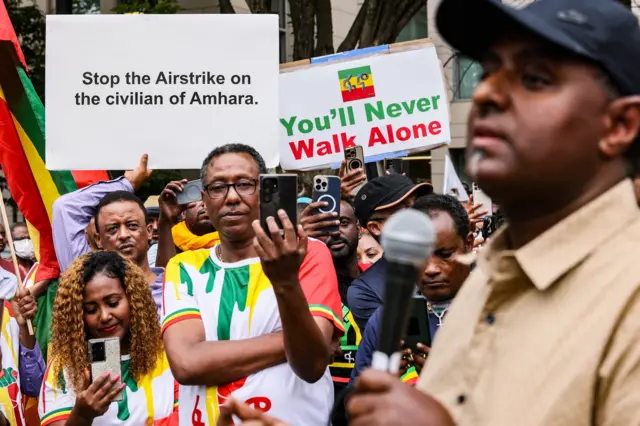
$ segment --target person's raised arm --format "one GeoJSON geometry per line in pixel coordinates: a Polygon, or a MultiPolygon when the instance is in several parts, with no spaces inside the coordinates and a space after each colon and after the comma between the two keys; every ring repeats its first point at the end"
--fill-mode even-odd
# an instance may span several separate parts
{"type": "Polygon", "coordinates": [[[176,247],[173,240],[172,229],[179,221],[179,216],[188,206],[180,206],[177,201],[177,192],[184,191],[184,184],[188,181],[184,179],[180,181],[173,181],[166,185],[159,198],[160,215],[158,225],[158,251],[156,259],[156,267],[165,267],[171,258],[177,254],[176,247]]]}
{"type": "Polygon", "coordinates": [[[85,253],[92,250],[86,238],[85,230],[94,216],[98,204],[103,197],[109,193],[120,190],[133,192],[138,189],[150,175],[152,171],[147,168],[148,157],[145,153],[141,158],[140,163],[135,170],[127,171],[123,177],[107,182],[100,182],[61,196],[53,203],[52,214],[52,230],[54,246],[61,272],[65,271],[76,258],[85,253]]]}
{"type": "Polygon", "coordinates": [[[312,383],[320,379],[329,365],[333,351],[333,344],[344,330],[343,326],[337,313],[340,309],[340,300],[337,287],[337,279],[328,249],[325,261],[312,264],[306,262],[308,241],[302,226],[298,226],[298,236],[294,230],[293,225],[284,211],[277,212],[284,229],[284,239],[273,217],[267,218],[270,234],[269,238],[257,220],[253,224],[255,234],[254,247],[260,258],[264,272],[272,283],[276,297],[284,335],[284,344],[288,362],[295,373],[303,380],[312,383]]]}
{"type": "Polygon", "coordinates": [[[187,272],[181,262],[187,256],[195,256],[194,252],[186,252],[172,259],[168,264],[165,273],[165,283],[163,287],[162,330],[165,349],[173,375],[181,385],[196,385],[217,386],[233,382],[270,367],[286,362],[282,332],[274,333],[244,340],[218,341],[207,341],[199,307],[193,295],[190,279],[181,279],[187,272]]]}

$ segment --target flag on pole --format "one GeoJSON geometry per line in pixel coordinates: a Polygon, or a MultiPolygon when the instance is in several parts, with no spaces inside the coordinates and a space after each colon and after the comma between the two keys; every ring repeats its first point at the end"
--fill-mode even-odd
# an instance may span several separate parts
{"type": "Polygon", "coordinates": [[[59,269],[53,245],[51,223],[52,203],[62,194],[73,191],[86,184],[108,179],[107,171],[101,171],[79,174],[74,179],[74,171],[48,171],[45,166],[44,108],[28,76],[26,62],[8,15],[4,2],[0,1],[0,162],[13,198],[26,220],[39,264],[35,281],[58,278],[59,269]]]}
{"type": "Polygon", "coordinates": [[[444,183],[443,194],[455,196],[459,201],[464,202],[468,201],[469,197],[460,179],[448,154],[445,156],[444,183]]]}

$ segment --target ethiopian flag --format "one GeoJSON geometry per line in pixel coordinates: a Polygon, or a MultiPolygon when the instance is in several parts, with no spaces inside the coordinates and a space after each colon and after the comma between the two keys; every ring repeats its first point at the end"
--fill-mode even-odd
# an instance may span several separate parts
{"type": "Polygon", "coordinates": [[[36,282],[46,279],[56,279],[60,274],[52,239],[51,216],[53,202],[62,194],[73,191],[86,184],[109,179],[106,171],[84,173],[77,182],[72,171],[49,172],[45,166],[44,107],[37,95],[27,73],[28,69],[3,1],[0,1],[0,162],[13,198],[26,220],[39,264],[37,275],[33,278],[36,282]]]}
{"type": "Polygon", "coordinates": [[[375,90],[370,66],[363,66],[361,67],[338,71],[338,74],[343,102],[347,102],[375,97],[375,90]]]}

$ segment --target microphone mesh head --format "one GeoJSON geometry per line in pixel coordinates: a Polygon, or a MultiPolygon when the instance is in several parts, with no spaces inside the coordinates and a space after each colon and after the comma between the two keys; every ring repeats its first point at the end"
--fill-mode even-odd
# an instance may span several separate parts
{"type": "Polygon", "coordinates": [[[435,232],[430,219],[427,215],[417,210],[409,208],[394,214],[386,221],[381,233],[381,244],[384,251],[384,256],[388,261],[409,264],[413,265],[418,268],[423,266],[431,254],[435,240],[435,232]]]}

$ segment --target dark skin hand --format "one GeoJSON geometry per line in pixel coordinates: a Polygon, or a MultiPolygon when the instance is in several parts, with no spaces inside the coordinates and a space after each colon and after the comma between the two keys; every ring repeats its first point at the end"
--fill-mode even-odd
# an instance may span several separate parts
{"type": "Polygon", "coordinates": [[[362,169],[355,169],[346,174],[346,160],[343,160],[340,167],[339,176],[341,180],[341,192],[343,196],[350,197],[353,190],[362,184],[366,181],[366,172],[362,169]]]}
{"type": "Polygon", "coordinates": [[[313,383],[322,377],[333,353],[333,340],[334,328],[331,322],[323,318],[312,316],[308,308],[308,304],[299,281],[298,272],[307,252],[307,237],[302,227],[298,224],[298,236],[294,230],[294,226],[284,210],[279,210],[278,215],[283,227],[284,238],[273,217],[268,217],[267,221],[270,237],[266,234],[257,220],[252,223],[255,234],[253,246],[260,259],[264,273],[271,281],[278,304],[278,308],[283,326],[285,350],[289,364],[298,376],[309,383],[313,383]]]}
{"type": "Polygon", "coordinates": [[[318,239],[322,237],[328,237],[331,233],[322,228],[339,226],[340,222],[337,212],[332,212],[316,214],[314,216],[313,211],[320,208],[329,206],[327,202],[312,202],[304,209],[300,216],[300,224],[307,236],[318,239]]]}
{"type": "Polygon", "coordinates": [[[417,351],[413,353],[413,364],[416,369],[417,373],[420,374],[426,362],[426,360],[430,351],[429,347],[421,343],[417,343],[417,351]]]}
{"type": "Polygon", "coordinates": [[[456,426],[448,411],[435,399],[401,382],[398,377],[385,372],[368,369],[363,372],[357,380],[353,394],[347,403],[347,411],[350,417],[350,426],[386,426],[391,425],[456,426]]]}
{"type": "Polygon", "coordinates": [[[285,423],[269,416],[260,411],[246,405],[238,402],[232,398],[221,408],[220,415],[217,424],[219,426],[230,426],[234,424],[232,415],[238,417],[241,421],[241,426],[287,426],[285,423]]]}
{"type": "Polygon", "coordinates": [[[165,267],[171,258],[178,254],[174,243],[171,229],[179,222],[184,211],[194,205],[194,203],[180,206],[177,201],[177,193],[184,191],[184,184],[188,181],[184,179],[180,181],[173,181],[166,185],[159,197],[160,216],[158,224],[158,251],[156,259],[156,267],[165,267]]]}
{"type": "Polygon", "coordinates": [[[120,379],[119,375],[112,378],[108,374],[97,378],[92,384],[90,381],[90,374],[87,368],[85,371],[85,377],[84,390],[77,395],[75,404],[69,418],[65,421],[54,422],[52,425],[79,426],[88,426],[92,424],[95,418],[104,415],[107,411],[113,399],[124,388],[126,384],[122,383],[114,389],[113,388],[120,379]]]}
{"type": "Polygon", "coordinates": [[[28,349],[34,349],[36,342],[35,336],[30,335],[27,324],[27,320],[32,320],[35,318],[37,311],[37,304],[34,298],[31,294],[29,290],[19,286],[11,303],[13,304],[16,320],[19,326],[20,334],[20,343],[28,349]]]}

